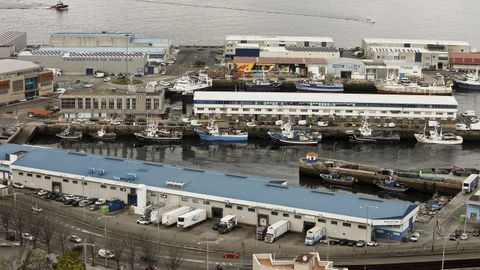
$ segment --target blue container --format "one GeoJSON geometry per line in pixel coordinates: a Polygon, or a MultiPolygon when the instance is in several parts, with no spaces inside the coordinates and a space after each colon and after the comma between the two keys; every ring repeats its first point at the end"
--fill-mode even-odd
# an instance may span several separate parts
{"type": "Polygon", "coordinates": [[[120,200],[116,199],[118,200],[114,200],[108,203],[109,211],[111,212],[116,211],[122,209],[123,209],[124,206],[124,202],[121,200],[120,200]]]}

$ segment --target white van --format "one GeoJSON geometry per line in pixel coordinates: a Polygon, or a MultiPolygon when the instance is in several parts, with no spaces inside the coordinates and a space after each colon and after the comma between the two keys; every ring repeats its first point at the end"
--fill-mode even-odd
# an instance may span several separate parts
{"type": "Polygon", "coordinates": [[[94,77],[98,78],[102,78],[105,77],[105,73],[101,72],[96,72],[98,73],[95,73],[94,77]]]}

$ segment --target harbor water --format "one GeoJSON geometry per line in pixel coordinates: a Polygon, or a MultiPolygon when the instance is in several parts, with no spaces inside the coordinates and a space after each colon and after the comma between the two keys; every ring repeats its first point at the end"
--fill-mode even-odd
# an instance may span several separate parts
{"type": "Polygon", "coordinates": [[[254,0],[236,1],[214,0],[197,1],[189,0],[64,0],[70,6],[67,11],[59,12],[48,9],[57,0],[2,0],[0,6],[2,13],[0,17],[0,31],[13,30],[26,31],[28,35],[28,42],[32,44],[47,44],[50,33],[66,31],[84,32],[95,31],[133,32],[141,36],[161,36],[171,38],[175,44],[186,45],[221,45],[225,35],[267,35],[328,36],[334,39],[336,46],[343,47],[360,46],[361,38],[370,37],[467,40],[475,48],[480,48],[480,36],[476,34],[480,19],[478,13],[480,2],[475,0],[448,1],[418,0],[391,0],[387,2],[379,0],[344,0],[340,2],[336,0],[305,0],[301,1],[273,0],[258,1],[254,0]]]}

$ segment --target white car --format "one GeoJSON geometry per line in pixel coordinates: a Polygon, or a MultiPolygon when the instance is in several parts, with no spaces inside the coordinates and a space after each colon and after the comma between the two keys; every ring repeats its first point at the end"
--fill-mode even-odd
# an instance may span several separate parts
{"type": "Polygon", "coordinates": [[[21,237],[25,240],[33,241],[34,239],[33,235],[32,235],[29,233],[23,233],[22,232],[21,237]]]}
{"type": "Polygon", "coordinates": [[[111,78],[110,77],[106,77],[102,80],[105,82],[110,82],[111,80],[111,78]]]}
{"type": "Polygon", "coordinates": [[[190,125],[193,127],[199,127],[203,125],[197,121],[199,120],[194,120],[196,119],[190,121],[190,125]]]}
{"type": "Polygon", "coordinates": [[[458,123],[459,124],[455,124],[455,128],[456,130],[467,131],[471,129],[466,125],[466,124],[458,123]]]}
{"type": "Polygon", "coordinates": [[[324,121],[319,121],[317,124],[318,127],[328,127],[328,122],[324,121]]]}
{"type": "Polygon", "coordinates": [[[152,223],[151,222],[150,219],[146,218],[148,217],[142,216],[135,222],[138,224],[144,225],[148,225],[152,223]]]}
{"type": "Polygon", "coordinates": [[[46,195],[48,192],[49,191],[43,190],[39,190],[37,193],[37,195],[42,196],[46,195]]]}
{"type": "Polygon", "coordinates": [[[14,182],[13,185],[14,188],[24,189],[25,187],[23,184],[14,182]]]}
{"type": "Polygon", "coordinates": [[[411,235],[410,240],[412,242],[417,242],[419,240],[420,236],[421,235],[417,232],[416,232],[411,235]]]}
{"type": "Polygon", "coordinates": [[[246,123],[247,127],[253,128],[251,127],[256,127],[256,124],[253,122],[248,122],[246,123]]]}
{"type": "Polygon", "coordinates": [[[461,240],[467,240],[468,238],[468,234],[466,233],[462,233],[460,237],[461,240]]]}
{"type": "Polygon", "coordinates": [[[161,81],[158,83],[162,86],[170,86],[170,83],[165,81],[161,81]]]}
{"type": "Polygon", "coordinates": [[[190,118],[186,117],[185,117],[181,119],[181,122],[184,123],[188,124],[192,122],[191,121],[190,118]]]}
{"type": "Polygon", "coordinates": [[[391,123],[388,123],[388,127],[391,128],[397,127],[395,126],[397,125],[393,122],[389,122],[391,123]]]}
{"type": "Polygon", "coordinates": [[[374,241],[368,241],[367,244],[367,246],[371,246],[374,247],[379,246],[377,245],[379,244],[374,241]]]}
{"type": "Polygon", "coordinates": [[[81,243],[82,241],[82,240],[79,236],[75,235],[70,235],[69,237],[68,235],[68,240],[69,240],[76,243],[81,243]]]}
{"type": "Polygon", "coordinates": [[[43,209],[39,207],[38,207],[37,203],[36,205],[32,206],[31,210],[36,213],[39,213],[43,211],[43,209]]]}
{"type": "Polygon", "coordinates": [[[99,198],[95,203],[95,205],[103,205],[108,201],[104,198],[99,198]]]}
{"type": "Polygon", "coordinates": [[[360,240],[356,241],[355,245],[358,247],[364,247],[366,244],[367,243],[363,240],[360,240]]]}
{"type": "Polygon", "coordinates": [[[93,86],[93,84],[91,83],[85,83],[83,86],[86,88],[92,88],[93,86]]]}
{"type": "Polygon", "coordinates": [[[107,249],[99,249],[98,252],[98,256],[104,258],[110,259],[115,257],[113,253],[111,253],[113,252],[107,249]]]}

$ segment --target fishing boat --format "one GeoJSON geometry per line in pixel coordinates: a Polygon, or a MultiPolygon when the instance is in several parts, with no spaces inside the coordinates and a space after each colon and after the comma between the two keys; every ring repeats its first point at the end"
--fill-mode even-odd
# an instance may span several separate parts
{"type": "Polygon", "coordinates": [[[96,132],[90,134],[91,137],[98,140],[105,141],[112,141],[116,139],[116,133],[112,132],[107,132],[103,126],[101,129],[96,132]]]}
{"type": "Polygon", "coordinates": [[[61,132],[56,134],[56,136],[63,140],[80,140],[82,137],[82,132],[76,131],[75,132],[70,129],[70,126],[68,126],[65,130],[61,132]]]}
{"type": "Polygon", "coordinates": [[[282,82],[269,80],[267,79],[257,79],[252,81],[245,84],[246,86],[246,90],[249,91],[278,91],[283,84],[282,82]]]}
{"type": "Polygon", "coordinates": [[[310,128],[306,128],[304,127],[293,130],[291,122],[287,122],[282,126],[280,131],[273,129],[271,129],[267,132],[271,139],[275,142],[286,144],[309,145],[316,145],[322,141],[322,135],[318,132],[312,132],[310,128]]]}
{"type": "Polygon", "coordinates": [[[357,131],[352,131],[354,132],[349,134],[349,138],[350,142],[377,143],[394,143],[400,141],[400,136],[392,132],[385,133],[381,131],[375,131],[371,128],[369,123],[367,121],[363,121],[363,125],[359,127],[357,131]]]}
{"type": "Polygon", "coordinates": [[[164,142],[168,142],[181,141],[183,137],[183,133],[180,131],[171,131],[164,129],[159,129],[157,124],[148,124],[144,131],[134,133],[137,139],[143,142],[151,142],[155,143],[164,142]]]}
{"type": "Polygon", "coordinates": [[[239,130],[232,127],[225,129],[220,129],[217,124],[213,121],[209,121],[209,122],[206,128],[196,128],[195,131],[199,136],[201,140],[211,141],[238,142],[248,142],[248,132],[239,130]]]}
{"type": "Polygon", "coordinates": [[[414,134],[414,135],[418,142],[429,144],[453,145],[458,145],[463,143],[463,137],[455,135],[456,134],[450,133],[443,133],[441,128],[436,127],[435,126],[433,130],[426,131],[426,127],[419,133],[414,134]]]}
{"type": "Polygon", "coordinates": [[[357,179],[351,176],[347,176],[341,175],[335,172],[333,172],[329,174],[320,174],[320,178],[325,182],[331,185],[347,186],[351,186],[355,185],[356,182],[357,184],[357,179]]]}
{"type": "Polygon", "coordinates": [[[294,83],[296,88],[298,91],[313,92],[343,92],[344,88],[343,83],[339,81],[331,82],[326,81],[324,76],[323,75],[321,76],[315,76],[311,79],[301,80],[294,83]]]}
{"type": "Polygon", "coordinates": [[[405,184],[401,183],[400,183],[396,181],[392,178],[387,178],[389,179],[379,180],[374,180],[373,182],[375,186],[381,189],[388,191],[395,192],[404,193],[411,187],[405,184]]]}
{"type": "Polygon", "coordinates": [[[68,9],[68,4],[64,4],[63,2],[59,0],[56,4],[50,7],[52,9],[60,10],[64,10],[68,9]]]}
{"type": "Polygon", "coordinates": [[[375,86],[378,93],[383,94],[391,94],[414,95],[452,95],[452,90],[451,85],[446,84],[443,76],[438,76],[433,84],[429,85],[422,85],[416,82],[399,83],[398,78],[394,77],[393,75],[389,75],[386,79],[375,82],[375,86]]]}
{"type": "Polygon", "coordinates": [[[192,93],[195,91],[206,90],[212,87],[212,79],[205,73],[199,73],[199,77],[193,77],[186,74],[180,78],[174,81],[174,85],[168,90],[176,95],[180,95],[184,93],[192,93]]]}
{"type": "Polygon", "coordinates": [[[480,91],[480,81],[478,73],[478,69],[477,67],[475,74],[470,74],[470,73],[459,79],[454,79],[454,87],[459,91],[480,91]]]}

